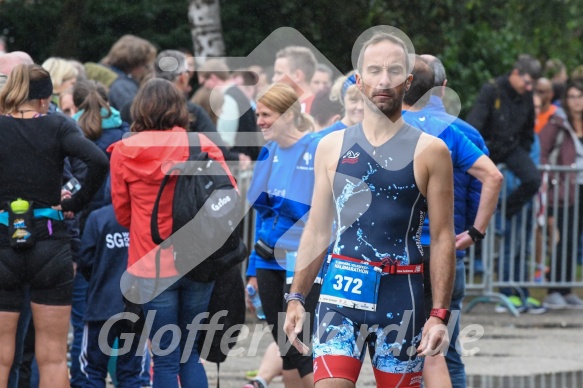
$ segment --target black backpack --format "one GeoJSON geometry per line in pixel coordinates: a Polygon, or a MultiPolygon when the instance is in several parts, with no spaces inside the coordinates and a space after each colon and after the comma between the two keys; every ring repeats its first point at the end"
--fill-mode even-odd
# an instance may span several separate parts
{"type": "Polygon", "coordinates": [[[240,235],[238,227],[242,221],[243,211],[242,201],[225,170],[219,162],[212,159],[201,150],[198,134],[194,145],[191,140],[189,159],[185,162],[175,164],[166,174],[161,183],[151,216],[151,230],[152,240],[160,246],[156,254],[156,281],[158,281],[160,272],[160,250],[172,246],[174,251],[175,267],[179,273],[199,282],[211,282],[228,269],[242,262],[247,257],[247,250],[240,235]],[[165,240],[161,238],[158,226],[158,210],[161,197],[169,179],[176,179],[172,210],[172,235],[165,240]]]}

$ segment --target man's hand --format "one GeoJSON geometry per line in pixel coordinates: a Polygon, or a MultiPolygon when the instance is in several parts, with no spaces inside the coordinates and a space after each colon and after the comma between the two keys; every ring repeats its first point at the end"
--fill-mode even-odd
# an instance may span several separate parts
{"type": "Polygon", "coordinates": [[[447,328],[438,317],[430,317],[424,325],[421,342],[417,350],[418,355],[423,356],[434,356],[444,351],[449,345],[449,336],[447,328]]]}
{"type": "Polygon", "coordinates": [[[305,318],[305,308],[298,300],[293,300],[288,303],[285,323],[284,324],[284,330],[287,335],[289,340],[292,344],[301,354],[305,355],[309,353],[309,348],[302,342],[301,342],[297,336],[302,331],[305,318]]]}
{"type": "Polygon", "coordinates": [[[239,153],[239,169],[243,171],[248,170],[251,165],[252,160],[251,159],[248,155],[241,153],[239,153]]]}
{"type": "Polygon", "coordinates": [[[455,246],[456,250],[464,250],[468,248],[474,244],[473,240],[472,239],[469,235],[468,230],[456,235],[456,242],[455,246]]]}

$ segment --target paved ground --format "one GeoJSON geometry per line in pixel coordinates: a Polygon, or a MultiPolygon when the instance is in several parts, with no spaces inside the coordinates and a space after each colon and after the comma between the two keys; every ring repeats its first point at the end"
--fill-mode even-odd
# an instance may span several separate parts
{"type": "MultiPolygon", "coordinates": [[[[523,387],[533,388],[542,387],[573,388],[583,387],[583,372],[572,373],[583,369],[583,311],[555,311],[540,315],[524,314],[516,318],[508,314],[495,314],[493,304],[483,304],[477,306],[471,313],[462,315],[462,328],[469,333],[471,340],[464,345],[464,360],[468,376],[469,387],[500,388],[523,387]],[[483,333],[478,340],[478,333],[483,333]]],[[[258,368],[263,351],[272,339],[266,334],[259,343],[258,350],[253,352],[254,346],[250,343],[251,335],[239,342],[243,354],[230,356],[220,369],[221,387],[226,388],[232,387],[241,388],[245,383],[245,371],[258,368]]],[[[357,387],[375,386],[374,380],[368,356],[358,382],[357,387]]],[[[211,387],[216,385],[216,364],[205,364],[211,387]]],[[[284,387],[280,379],[276,379],[270,386],[275,388],[284,387]]],[[[250,321],[251,327],[257,322],[250,321]]]]}

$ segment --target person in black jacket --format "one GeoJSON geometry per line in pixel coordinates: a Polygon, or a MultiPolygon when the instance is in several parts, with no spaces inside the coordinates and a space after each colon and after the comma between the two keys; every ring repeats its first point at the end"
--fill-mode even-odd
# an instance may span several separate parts
{"type": "Polygon", "coordinates": [[[36,357],[40,372],[40,386],[64,387],[69,385],[66,358],[66,346],[71,308],[73,269],[69,239],[62,212],[78,212],[86,205],[101,185],[107,172],[108,161],[105,155],[87,139],[63,115],[47,115],[53,85],[48,72],[37,65],[20,65],[13,69],[0,96],[0,128],[0,169],[0,203],[5,204],[0,213],[0,323],[0,386],[6,386],[13,357],[17,323],[24,304],[25,286],[29,286],[32,311],[37,343],[43,344],[36,348],[36,357]],[[87,177],[82,188],[72,196],[63,194],[61,190],[64,159],[67,155],[77,157],[87,164],[87,177]],[[16,246],[21,239],[31,239],[34,234],[34,244],[28,244],[25,248],[16,246]],[[22,230],[21,211],[29,214],[25,219],[30,228],[22,230]],[[16,229],[16,234],[9,233],[9,229],[16,229]],[[9,208],[15,214],[9,217],[9,208]]]}
{"type": "Polygon", "coordinates": [[[508,219],[519,212],[537,191],[541,183],[540,175],[535,165],[529,155],[530,148],[534,140],[534,131],[535,115],[532,94],[533,84],[540,75],[541,67],[539,61],[528,55],[524,54],[519,56],[510,73],[499,77],[483,86],[476,100],[474,107],[467,118],[467,122],[479,130],[486,142],[491,158],[496,164],[505,163],[508,169],[514,173],[521,181],[520,186],[508,196],[506,215],[508,219]]]}

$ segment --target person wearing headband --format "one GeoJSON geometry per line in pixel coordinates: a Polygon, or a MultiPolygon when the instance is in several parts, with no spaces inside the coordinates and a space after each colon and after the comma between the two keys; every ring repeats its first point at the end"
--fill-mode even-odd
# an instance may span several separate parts
{"type": "Polygon", "coordinates": [[[344,117],[340,120],[328,127],[319,132],[323,136],[335,131],[343,129],[358,124],[363,120],[364,114],[364,101],[361,93],[356,86],[356,79],[355,72],[351,71],[345,76],[338,78],[333,85],[330,95],[330,99],[340,101],[344,107],[344,117]]]}
{"type": "Polygon", "coordinates": [[[28,301],[24,290],[28,288],[37,344],[35,353],[40,375],[40,386],[69,387],[67,363],[67,342],[71,310],[74,273],[69,232],[63,217],[84,208],[100,188],[108,170],[108,157],[80,132],[75,124],[63,115],[47,114],[53,90],[50,74],[39,65],[19,65],[11,70],[4,88],[0,92],[0,165],[0,205],[0,323],[0,386],[6,387],[15,353],[16,335],[19,318],[28,301]],[[79,158],[87,167],[86,177],[80,190],[73,195],[62,191],[65,157],[79,158]]]}

